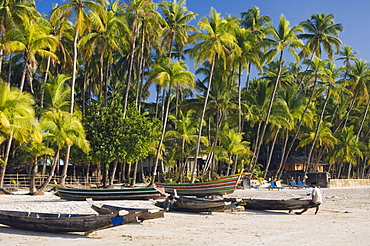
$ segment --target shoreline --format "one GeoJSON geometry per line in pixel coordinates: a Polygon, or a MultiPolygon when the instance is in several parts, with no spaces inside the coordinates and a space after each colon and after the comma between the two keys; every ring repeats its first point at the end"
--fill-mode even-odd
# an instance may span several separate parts
{"type": "MultiPolygon", "coordinates": [[[[199,214],[180,212],[165,213],[165,218],[124,225],[95,232],[86,236],[80,233],[60,234],[26,231],[11,228],[0,224],[0,245],[90,245],[222,245],[263,245],[272,244],[279,245],[284,244],[291,245],[295,244],[304,245],[365,245],[370,231],[370,186],[361,188],[323,188],[323,201],[318,214],[314,215],[314,208],[299,216],[283,211],[270,211],[248,210],[241,212],[217,212],[210,214],[199,214]]],[[[65,213],[95,213],[86,201],[65,201],[47,191],[44,196],[33,196],[18,194],[0,196],[0,209],[36,212],[65,213]]],[[[307,193],[310,193],[311,189],[300,190],[286,188],[282,190],[253,189],[243,190],[237,190],[226,197],[279,199],[302,198],[308,198],[307,193]]],[[[154,205],[155,201],[112,200],[95,202],[119,206],[137,207],[158,210],[154,205]]]]}

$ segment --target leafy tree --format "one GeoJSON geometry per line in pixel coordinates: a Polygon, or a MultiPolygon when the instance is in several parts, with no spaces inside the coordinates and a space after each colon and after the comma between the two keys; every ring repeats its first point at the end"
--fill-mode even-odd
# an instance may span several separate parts
{"type": "Polygon", "coordinates": [[[0,143],[2,152],[0,162],[0,188],[2,190],[6,168],[8,161],[11,147],[14,139],[21,143],[26,143],[29,139],[30,133],[35,131],[35,122],[36,124],[34,108],[32,106],[34,102],[33,98],[30,94],[22,92],[17,88],[10,87],[10,84],[0,83],[0,143]]]}
{"type": "Polygon", "coordinates": [[[97,103],[90,106],[87,112],[84,123],[87,133],[87,137],[91,144],[92,148],[91,154],[93,161],[104,166],[109,166],[113,161],[112,171],[109,184],[113,184],[116,169],[119,161],[125,161],[130,164],[148,156],[150,149],[150,145],[154,139],[158,138],[157,132],[153,130],[153,124],[140,114],[138,110],[132,105],[128,108],[126,117],[124,117],[124,112],[122,103],[120,99],[116,98],[106,106],[102,106],[97,103]]]}

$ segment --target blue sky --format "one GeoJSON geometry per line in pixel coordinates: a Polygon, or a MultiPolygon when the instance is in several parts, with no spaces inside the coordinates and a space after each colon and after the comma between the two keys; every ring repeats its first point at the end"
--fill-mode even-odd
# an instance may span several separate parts
{"type": "MultiPolygon", "coordinates": [[[[291,25],[296,25],[305,20],[310,18],[311,15],[317,12],[334,15],[336,23],[342,23],[344,30],[339,37],[343,43],[352,47],[354,51],[359,51],[358,58],[362,58],[363,60],[370,61],[370,32],[369,28],[370,20],[370,1],[368,0],[277,0],[187,0],[187,6],[190,11],[198,14],[198,18],[203,17],[208,15],[209,11],[212,6],[220,13],[224,16],[228,14],[240,17],[240,13],[245,11],[254,6],[259,7],[262,15],[267,15],[271,17],[274,24],[278,23],[280,14],[284,14],[286,19],[290,21],[291,25]]],[[[53,3],[63,4],[70,1],[66,0],[36,0],[36,4],[39,11],[48,14],[52,8],[53,3]]]]}

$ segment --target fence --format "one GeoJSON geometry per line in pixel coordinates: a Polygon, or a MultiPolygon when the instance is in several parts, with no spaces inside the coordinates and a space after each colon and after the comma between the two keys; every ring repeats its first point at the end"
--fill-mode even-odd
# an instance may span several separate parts
{"type": "MultiPolygon", "coordinates": [[[[28,175],[26,174],[20,174],[16,173],[18,174],[6,174],[4,178],[4,182],[3,186],[4,188],[19,189],[28,189],[30,185],[30,180],[28,175]]],[[[91,186],[97,186],[100,184],[100,180],[96,177],[93,176],[86,180],[86,177],[67,177],[66,180],[66,185],[77,187],[82,186],[80,187],[91,186]]],[[[35,180],[36,186],[36,187],[41,185],[48,176],[46,175],[37,175],[35,180]]],[[[53,187],[55,182],[58,183],[60,176],[55,176],[54,175],[49,185],[51,189],[52,186],[53,187]]]]}

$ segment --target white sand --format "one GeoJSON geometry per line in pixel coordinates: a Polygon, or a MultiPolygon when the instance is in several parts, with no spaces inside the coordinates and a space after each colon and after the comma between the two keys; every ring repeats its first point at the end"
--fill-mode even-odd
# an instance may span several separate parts
{"type": "MultiPolygon", "coordinates": [[[[98,231],[86,236],[81,233],[69,234],[58,234],[24,231],[11,228],[0,224],[0,245],[69,245],[89,246],[96,245],[162,245],[280,245],[333,245],[337,246],[346,245],[370,245],[370,187],[368,188],[341,188],[323,189],[323,203],[318,214],[314,216],[314,208],[302,215],[290,214],[286,211],[261,211],[247,210],[243,212],[199,214],[171,212],[165,214],[165,218],[146,221],[98,231]]],[[[94,213],[85,201],[64,201],[48,192],[44,196],[12,195],[0,195],[0,209],[39,212],[86,213],[94,213]]],[[[310,190],[285,189],[281,191],[260,189],[261,190],[239,190],[233,193],[231,197],[258,198],[281,198],[306,197],[310,190]]],[[[152,201],[104,201],[104,203],[114,205],[157,209],[152,201]]]]}

